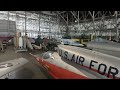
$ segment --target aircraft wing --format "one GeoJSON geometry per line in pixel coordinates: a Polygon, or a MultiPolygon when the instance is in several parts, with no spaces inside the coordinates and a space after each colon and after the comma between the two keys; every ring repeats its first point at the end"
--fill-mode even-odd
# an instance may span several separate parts
{"type": "Polygon", "coordinates": [[[28,60],[24,58],[20,58],[12,60],[3,62],[0,63],[0,79],[4,79],[10,76],[8,75],[13,71],[21,67],[27,63],[28,63],[28,60]]]}

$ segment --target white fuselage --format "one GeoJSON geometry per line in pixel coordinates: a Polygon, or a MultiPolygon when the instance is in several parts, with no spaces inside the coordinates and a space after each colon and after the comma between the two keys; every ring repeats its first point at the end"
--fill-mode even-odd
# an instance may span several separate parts
{"type": "Polygon", "coordinates": [[[83,48],[71,46],[63,45],[59,45],[58,52],[61,57],[67,60],[67,62],[70,62],[75,63],[73,65],[78,67],[79,69],[83,69],[82,68],[87,70],[87,72],[89,72],[93,74],[93,75],[100,76],[102,78],[120,78],[120,58],[113,56],[101,53],[95,51],[89,50],[83,48]]]}

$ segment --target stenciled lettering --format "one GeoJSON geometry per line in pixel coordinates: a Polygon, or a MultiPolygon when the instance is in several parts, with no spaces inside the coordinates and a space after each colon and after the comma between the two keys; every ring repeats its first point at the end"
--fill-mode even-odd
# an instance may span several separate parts
{"type": "MultiPolygon", "coordinates": [[[[89,67],[89,69],[93,70],[91,69],[96,69],[96,70],[99,74],[103,75],[107,74],[108,79],[109,78],[111,78],[115,79],[117,74],[119,73],[119,70],[117,68],[110,66],[109,69],[106,64],[102,63],[98,64],[100,63],[94,60],[91,60],[89,64],[90,65],[86,67],[89,67]],[[106,71],[107,71],[107,70],[108,69],[108,74],[106,71]],[[96,68],[94,68],[95,66],[96,64],[96,68]]],[[[71,54],[67,51],[62,50],[64,51],[62,51],[60,48],[59,50],[59,54],[62,58],[63,57],[68,60],[73,61],[78,64],[83,65],[81,66],[86,66],[84,65],[85,59],[85,58],[81,56],[75,54],[71,54]],[[70,57],[71,55],[71,59],[70,57]]]]}
{"type": "Polygon", "coordinates": [[[75,54],[73,54],[71,60],[71,61],[75,61],[75,54]]]}
{"type": "Polygon", "coordinates": [[[62,56],[62,51],[63,50],[59,49],[59,55],[62,56]]]}
{"type": "Polygon", "coordinates": [[[76,64],[79,60],[79,56],[77,56],[75,60],[75,62],[76,64]]]}
{"type": "Polygon", "coordinates": [[[99,74],[104,75],[106,72],[107,66],[104,64],[99,64],[98,69],[98,73],[101,73],[99,74]],[[104,67],[103,71],[101,71],[101,67],[104,67]]]}
{"type": "Polygon", "coordinates": [[[79,65],[80,63],[83,67],[83,63],[85,60],[85,58],[81,56],[79,58],[79,65]]]}
{"type": "Polygon", "coordinates": [[[67,59],[68,59],[68,52],[66,50],[64,53],[64,58],[67,59]]]}
{"type": "Polygon", "coordinates": [[[93,65],[94,67],[93,63],[99,63],[97,61],[91,60],[89,68],[90,70],[93,65]]]}
{"type": "Polygon", "coordinates": [[[119,71],[117,68],[110,66],[110,68],[109,68],[107,77],[109,78],[112,73],[112,75],[113,78],[114,80],[119,71]],[[115,70],[115,72],[112,72],[112,70],[115,70]]]}

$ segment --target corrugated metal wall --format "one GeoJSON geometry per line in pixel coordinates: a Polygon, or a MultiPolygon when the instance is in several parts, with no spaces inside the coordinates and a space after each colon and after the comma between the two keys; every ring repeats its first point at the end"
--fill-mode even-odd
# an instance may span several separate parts
{"type": "Polygon", "coordinates": [[[66,26],[64,25],[60,25],[59,22],[59,18],[56,16],[52,16],[48,15],[40,14],[40,19],[39,18],[39,15],[34,13],[26,12],[26,24],[25,21],[25,12],[23,11],[0,11],[0,20],[6,20],[6,21],[3,26],[3,24],[0,25],[1,27],[0,33],[3,34],[4,34],[4,32],[8,31],[8,30],[7,26],[6,28],[7,24],[9,27],[9,31],[10,33],[14,31],[15,28],[17,32],[18,31],[22,32],[22,35],[25,35],[25,24],[26,26],[26,31],[28,36],[34,38],[36,38],[38,35],[39,34],[43,37],[49,37],[47,36],[54,37],[58,37],[58,38],[63,36],[63,33],[60,31],[64,31],[65,28],[66,30],[66,26]],[[11,20],[9,21],[9,25],[8,24],[7,21],[7,20],[11,20]],[[39,20],[40,20],[40,26],[39,24],[39,20]],[[14,25],[15,24],[16,24],[16,28],[14,25]],[[12,23],[14,22],[14,24],[12,23]],[[5,31],[4,29],[5,27],[5,31]],[[40,33],[39,31],[40,29],[40,33]]]}
{"type": "Polygon", "coordinates": [[[16,25],[15,21],[1,20],[0,21],[0,36],[9,36],[14,35],[16,29],[16,25]]]}

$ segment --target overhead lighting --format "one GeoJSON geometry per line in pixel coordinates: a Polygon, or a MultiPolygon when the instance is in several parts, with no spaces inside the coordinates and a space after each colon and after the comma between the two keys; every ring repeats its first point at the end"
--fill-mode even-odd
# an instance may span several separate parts
{"type": "Polygon", "coordinates": [[[74,21],[77,22],[77,20],[74,21]]]}

